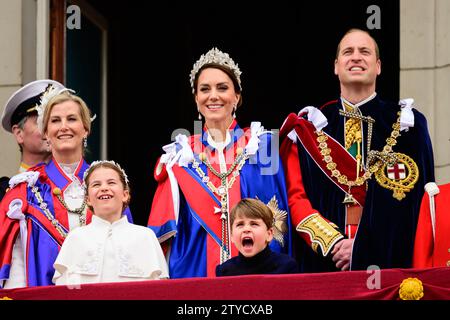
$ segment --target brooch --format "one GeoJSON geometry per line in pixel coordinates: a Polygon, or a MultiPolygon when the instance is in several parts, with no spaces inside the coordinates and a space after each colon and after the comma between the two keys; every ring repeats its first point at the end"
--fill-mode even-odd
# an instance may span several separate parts
{"type": "Polygon", "coordinates": [[[393,191],[393,197],[400,201],[406,197],[405,193],[411,191],[418,180],[419,176],[419,170],[417,165],[411,157],[401,153],[394,153],[396,160],[395,164],[384,163],[382,167],[375,174],[376,180],[380,186],[393,191]]]}

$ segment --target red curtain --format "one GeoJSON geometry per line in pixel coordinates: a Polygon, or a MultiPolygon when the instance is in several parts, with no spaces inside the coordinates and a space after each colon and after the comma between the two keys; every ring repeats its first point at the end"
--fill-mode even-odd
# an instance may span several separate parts
{"type": "Polygon", "coordinates": [[[69,288],[65,286],[54,286],[0,290],[0,299],[29,300],[154,300],[362,300],[399,300],[399,286],[406,278],[417,278],[423,283],[423,300],[450,300],[450,267],[424,269],[389,269],[373,272],[359,271],[324,273],[285,275],[257,275],[215,278],[195,278],[119,283],[111,283],[82,285],[78,288],[69,288]]]}

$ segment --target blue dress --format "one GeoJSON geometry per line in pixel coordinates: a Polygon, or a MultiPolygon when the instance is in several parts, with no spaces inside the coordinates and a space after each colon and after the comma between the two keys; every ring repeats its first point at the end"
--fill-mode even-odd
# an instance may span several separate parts
{"type": "Polygon", "coordinates": [[[278,151],[278,143],[269,132],[263,130],[258,123],[253,123],[251,128],[241,129],[235,120],[229,128],[229,142],[223,152],[227,170],[226,185],[223,185],[224,179],[220,179],[214,172],[220,172],[220,152],[208,142],[208,134],[205,127],[201,134],[188,137],[179,135],[173,144],[164,147],[166,154],[162,156],[155,170],[155,175],[158,185],[153,201],[148,223],[168,252],[169,271],[171,278],[202,277],[214,277],[216,266],[229,258],[237,255],[238,251],[229,239],[230,229],[228,213],[241,198],[257,198],[272,207],[280,226],[277,235],[269,245],[273,251],[291,254],[291,229],[283,170],[278,151]],[[209,168],[204,162],[205,156],[208,160],[209,168]]]}

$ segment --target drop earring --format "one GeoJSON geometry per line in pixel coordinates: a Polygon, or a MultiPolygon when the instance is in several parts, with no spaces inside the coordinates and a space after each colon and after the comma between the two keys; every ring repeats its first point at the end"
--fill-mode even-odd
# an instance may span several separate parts
{"type": "Polygon", "coordinates": [[[49,152],[51,151],[50,144],[48,140],[46,140],[46,151],[49,152]]]}
{"type": "Polygon", "coordinates": [[[199,107],[197,107],[198,113],[198,120],[202,120],[202,118],[201,114],[199,110],[199,107]]]}
{"type": "Polygon", "coordinates": [[[87,148],[87,137],[84,137],[83,140],[83,147],[86,148],[87,148]]]}
{"type": "Polygon", "coordinates": [[[236,118],[236,114],[237,106],[235,103],[233,110],[232,118],[233,116],[234,120],[236,118]]]}

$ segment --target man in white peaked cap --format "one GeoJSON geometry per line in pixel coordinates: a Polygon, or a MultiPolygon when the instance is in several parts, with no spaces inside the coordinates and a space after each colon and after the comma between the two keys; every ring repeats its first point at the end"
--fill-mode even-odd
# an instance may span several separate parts
{"type": "MultiPolygon", "coordinates": [[[[19,172],[24,172],[29,168],[41,162],[46,162],[51,157],[51,153],[37,126],[37,113],[36,106],[40,104],[40,100],[44,92],[52,85],[57,88],[65,88],[62,84],[56,81],[48,79],[32,81],[13,93],[7,102],[4,107],[1,118],[2,125],[5,130],[13,134],[19,146],[21,153],[21,163],[19,168],[19,172]]],[[[8,185],[8,178],[3,177],[0,180],[0,200],[2,199],[8,185]]]]}

